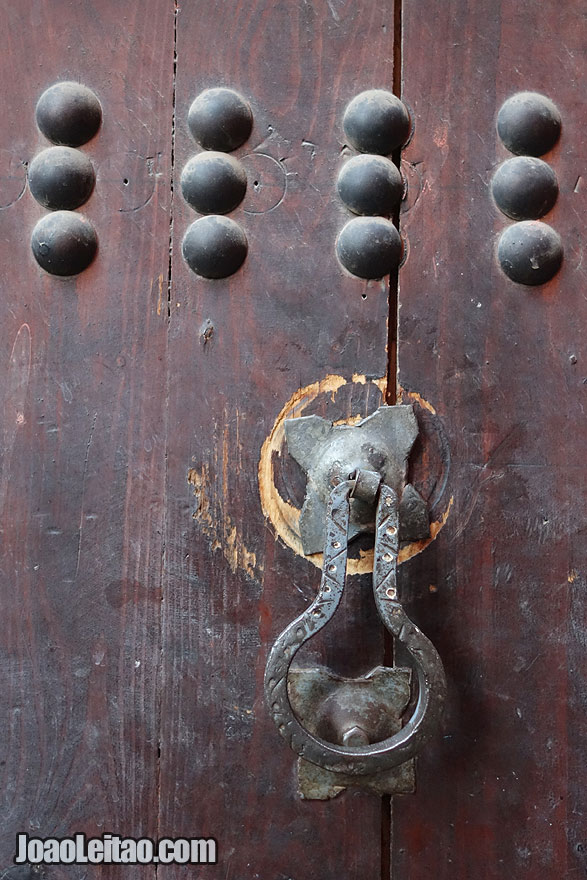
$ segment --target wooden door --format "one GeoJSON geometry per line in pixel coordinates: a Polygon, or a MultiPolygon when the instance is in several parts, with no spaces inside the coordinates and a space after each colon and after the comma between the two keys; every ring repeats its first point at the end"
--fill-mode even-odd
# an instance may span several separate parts
{"type": "MultiPolygon", "coordinates": [[[[452,0],[224,2],[29,1],[2,5],[4,45],[0,66],[4,108],[0,137],[1,584],[1,875],[7,878],[105,876],[263,878],[570,878],[587,874],[585,820],[585,477],[582,229],[584,225],[584,10],[579,0],[452,0]],[[305,482],[277,441],[286,415],[314,414],[347,421],[400,402],[413,404],[421,429],[409,476],[429,503],[433,539],[410,548],[399,571],[407,610],[437,646],[447,673],[449,692],[444,727],[418,758],[416,793],[384,798],[356,789],[324,801],[299,798],[295,756],[278,735],[262,699],[266,653],[278,634],[315,596],[320,571],[303,553],[294,530],[305,482]],[[363,281],[341,269],[334,240],[351,215],[336,193],[337,174],[352,154],[341,121],[349,100],[370,88],[388,89],[406,102],[414,132],[400,156],[406,192],[397,221],[404,243],[404,265],[381,280],[363,281]],[[27,184],[27,167],[50,143],[35,124],[35,104],[46,88],[69,79],[86,85],[100,100],[103,124],[81,150],[96,170],[95,191],[79,210],[97,230],[98,254],[88,268],[73,277],[56,277],[37,266],[29,245],[34,227],[47,213],[27,184]],[[512,223],[495,205],[489,188],[496,169],[510,154],[496,133],[496,116],[505,99],[525,89],[546,95],[561,111],[562,136],[543,157],[557,175],[559,198],[544,220],[559,233],[565,250],[561,270],[547,283],[533,288],[509,280],[496,257],[497,238],[512,223]],[[245,233],[249,249],[240,270],[213,281],[196,275],[182,257],[182,240],[197,215],[182,196],[181,171],[199,150],[188,128],[188,109],[198,93],[221,85],[236,90],[252,107],[253,133],[233,154],[247,172],[247,194],[230,216],[245,233]],[[218,865],[13,866],[17,833],[44,838],[107,832],[127,837],[216,837],[218,865]]],[[[304,657],[353,678],[390,659],[390,647],[371,600],[368,553],[362,553],[337,619],[304,657]]]]}

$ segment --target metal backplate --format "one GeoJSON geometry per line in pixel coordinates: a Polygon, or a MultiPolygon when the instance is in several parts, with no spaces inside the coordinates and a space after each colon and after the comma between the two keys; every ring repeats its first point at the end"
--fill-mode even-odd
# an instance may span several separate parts
{"type": "MultiPolygon", "coordinates": [[[[333,486],[346,479],[356,470],[375,471],[381,475],[382,482],[395,490],[402,501],[400,505],[400,537],[404,540],[419,540],[429,536],[428,513],[424,502],[412,486],[405,503],[402,494],[405,486],[408,457],[418,433],[417,421],[411,405],[382,406],[356,425],[335,424],[318,416],[302,417],[285,421],[285,432],[289,452],[305,471],[308,478],[305,498],[300,517],[300,531],[304,552],[309,555],[323,550],[327,501],[333,486]],[[402,506],[410,507],[402,516],[402,506]]],[[[348,536],[349,540],[364,532],[373,532],[375,507],[356,497],[351,500],[351,515],[348,536]]]]}
{"type": "MultiPolygon", "coordinates": [[[[351,742],[350,737],[364,735],[373,741],[387,737],[400,730],[402,716],[410,700],[411,684],[411,669],[378,667],[360,679],[348,679],[337,676],[323,668],[290,669],[288,681],[288,695],[296,716],[311,733],[328,739],[351,742]]],[[[298,762],[298,785],[301,798],[325,800],[334,797],[349,787],[365,789],[379,795],[411,793],[415,790],[414,759],[410,760],[392,769],[369,776],[359,776],[326,770],[301,758],[298,762]]]]}

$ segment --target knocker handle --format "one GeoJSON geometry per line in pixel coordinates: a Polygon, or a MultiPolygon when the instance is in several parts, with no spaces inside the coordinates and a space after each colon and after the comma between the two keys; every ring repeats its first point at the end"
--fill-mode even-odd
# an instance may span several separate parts
{"type": "Polygon", "coordinates": [[[296,753],[307,761],[331,771],[360,776],[373,774],[390,769],[412,758],[435,732],[441,716],[446,694],[446,680],[440,657],[432,644],[407,616],[397,596],[397,562],[399,546],[398,495],[387,485],[381,485],[376,514],[376,523],[373,585],[376,604],[383,623],[396,638],[403,643],[414,660],[418,678],[418,699],[411,718],[400,731],[381,741],[358,746],[344,746],[329,742],[309,732],[300,722],[294,713],[288,695],[287,678],[293,659],[300,647],[328,623],[337,609],[345,587],[350,506],[350,496],[363,476],[359,471],[353,480],[342,481],[330,493],[327,517],[323,568],[319,591],[313,603],[280,634],[270,652],[265,673],[265,693],[268,706],[279,731],[296,753]]]}

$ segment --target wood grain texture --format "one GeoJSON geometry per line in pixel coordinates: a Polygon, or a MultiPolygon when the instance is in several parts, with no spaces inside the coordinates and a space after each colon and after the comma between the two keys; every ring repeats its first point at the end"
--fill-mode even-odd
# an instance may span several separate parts
{"type": "Polygon", "coordinates": [[[437,409],[447,431],[453,460],[448,489],[456,499],[447,526],[432,547],[403,568],[403,582],[417,618],[438,647],[450,677],[451,699],[444,737],[418,761],[418,796],[400,801],[395,811],[394,877],[401,878],[568,878],[585,875],[585,770],[587,687],[585,676],[585,350],[585,287],[582,257],[585,205],[584,29],[582,3],[480,1],[440,3],[406,0],[403,12],[403,96],[414,112],[415,135],[405,154],[407,172],[421,184],[401,222],[409,243],[409,258],[401,273],[399,362],[401,386],[422,393],[437,409]],[[500,272],[494,253],[498,233],[510,222],[492,205],[488,185],[495,167],[509,155],[496,136],[495,115],[507,96],[524,89],[545,93],[559,106],[563,120],[562,140],[545,158],[556,171],[561,189],[557,205],[545,219],[561,234],[566,252],[562,271],[550,284],[534,289],[515,285],[500,272]],[[442,69],[429,58],[431,45],[442,54],[442,69]]]}
{"type": "MultiPolygon", "coordinates": [[[[336,175],[348,155],[340,124],[346,103],[363,88],[393,86],[393,4],[344,0],[295,4],[266,0],[195,3],[33,2],[3,7],[5,50],[0,60],[4,112],[0,136],[0,511],[0,687],[2,693],[0,783],[0,872],[12,862],[15,833],[217,836],[222,878],[380,877],[383,805],[373,796],[352,792],[326,804],[298,800],[294,757],[280,739],[262,702],[262,679],[267,651],[278,633],[316,594],[318,570],[277,540],[260,507],[257,474],[261,448],[283,406],[300,389],[334,374],[306,411],[336,419],[370,413],[381,401],[380,379],[388,374],[388,286],[343,275],[334,256],[335,235],[350,216],[335,195],[336,175]],[[26,164],[47,144],[34,125],[34,104],[47,85],[71,77],[95,90],[105,110],[100,134],[84,148],[97,169],[97,189],[83,208],[97,228],[101,249],[94,266],[74,280],[56,280],[38,269],[29,250],[30,231],[44,211],[26,189],[26,164]],[[252,137],[238,152],[250,180],[244,202],[232,215],[246,231],[250,252],[243,268],[227,281],[205,281],[192,274],[181,258],[181,238],[195,215],[180,197],[180,170],[197,149],[187,129],[187,108],[200,90],[217,84],[237,88],[251,103],[255,120],[252,137]]],[[[419,759],[418,795],[396,800],[392,873],[395,880],[466,877],[558,880],[585,874],[585,591],[584,528],[585,479],[582,224],[585,125],[580,74],[583,49],[579,2],[405,0],[403,7],[403,95],[414,114],[415,132],[403,165],[410,186],[402,220],[409,256],[400,274],[399,389],[436,407],[452,455],[445,495],[455,496],[447,524],[430,548],[401,567],[403,588],[415,618],[439,648],[450,678],[451,696],[445,734],[419,759]],[[488,186],[494,168],[507,156],[494,131],[501,101],[520,88],[542,91],[560,105],[563,139],[546,158],[557,172],[561,193],[548,221],[562,234],[566,260],[556,281],[534,291],[511,284],[495,264],[495,239],[508,223],[491,204],[488,186]]],[[[384,645],[367,578],[355,577],[335,621],[303,656],[346,675],[363,674],[382,659],[384,645]]],[[[415,470],[438,499],[431,460],[449,461],[432,413],[423,406],[418,415],[431,432],[415,470]]],[[[301,474],[274,460],[279,485],[300,501],[301,474]]],[[[194,868],[160,866],[165,878],[193,876],[194,868]]],[[[46,868],[47,878],[77,877],[79,869],[46,868]]]]}
{"type": "MultiPolygon", "coordinates": [[[[4,114],[0,134],[0,362],[1,542],[0,735],[3,745],[0,772],[0,871],[11,865],[17,831],[43,837],[81,832],[96,836],[116,828],[131,836],[157,832],[159,617],[164,515],[165,415],[164,407],[172,106],[173,8],[157,1],[123,6],[115,2],[26,2],[2,5],[3,49],[0,64],[4,114]],[[97,228],[100,249],[95,263],[76,279],[57,279],[39,270],[28,244],[34,223],[45,213],[26,189],[26,164],[48,144],[35,126],[34,107],[43,89],[61,79],[79,80],[95,91],[103,106],[103,125],[96,138],[82,148],[97,168],[96,190],[82,210],[97,228]]],[[[80,876],[80,868],[46,868],[47,877],[80,876]]],[[[128,877],[153,875],[152,868],[127,868],[128,877]]],[[[119,869],[104,868],[100,876],[114,876],[119,869]]]]}
{"type": "MultiPolygon", "coordinates": [[[[342,400],[323,393],[313,410],[334,419],[370,411],[381,399],[375,385],[350,385],[354,372],[377,378],[387,375],[387,284],[367,283],[343,275],[333,252],[337,233],[349,216],[335,195],[336,174],[345,155],[341,121],[347,101],[369,86],[392,87],[393,15],[391,4],[342,2],[287,4],[273,0],[231,2],[183,5],[178,9],[173,266],[169,382],[168,520],[164,594],[161,825],[177,833],[218,834],[222,877],[377,877],[380,872],[381,802],[358,792],[327,803],[300,801],[295,789],[295,758],[278,735],[263,703],[262,680],[267,652],[278,634],[315,595],[319,576],[316,568],[280,544],[261,511],[257,475],[261,448],[284,404],[298,389],[336,373],[350,381],[342,400]],[[181,238],[196,216],[182,200],[178,184],[182,166],[197,150],[186,125],[188,106],[202,89],[222,85],[237,89],[252,105],[255,125],[250,140],[234,154],[252,169],[246,201],[231,215],[245,228],[250,250],[242,270],[227,280],[212,282],[197,278],[181,260],[181,238]],[[259,154],[269,155],[268,166],[285,180],[285,196],[269,210],[265,187],[275,187],[275,178],[258,176],[259,154]]],[[[355,579],[336,630],[312,653],[341,673],[363,673],[382,660],[382,627],[374,618],[368,581],[355,579]]],[[[163,868],[164,876],[184,876],[184,868],[163,868]]]]}

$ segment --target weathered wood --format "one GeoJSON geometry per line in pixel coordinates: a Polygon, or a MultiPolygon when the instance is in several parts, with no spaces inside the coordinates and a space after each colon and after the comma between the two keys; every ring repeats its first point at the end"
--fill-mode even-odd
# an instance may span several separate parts
{"type": "Polygon", "coordinates": [[[404,155],[413,190],[401,224],[409,242],[409,258],[401,273],[399,364],[401,385],[424,396],[437,409],[448,434],[452,458],[448,490],[455,500],[446,526],[433,546],[403,568],[403,579],[415,612],[445,660],[452,691],[444,738],[418,761],[418,795],[398,801],[395,811],[394,878],[510,877],[555,879],[585,874],[585,718],[587,686],[584,660],[585,590],[583,513],[585,501],[584,362],[584,272],[581,254],[585,202],[582,182],[585,130],[582,78],[585,34],[580,25],[581,3],[489,2],[439,4],[423,0],[403,4],[403,96],[414,111],[415,135],[404,155]],[[497,235],[510,222],[492,205],[488,185],[494,168],[509,155],[496,136],[495,114],[509,94],[527,89],[546,93],[559,107],[564,121],[561,141],[545,158],[557,172],[561,195],[546,219],[562,236],[566,255],[561,273],[547,286],[531,289],[513,284],[501,273],[494,255],[497,235]],[[442,65],[431,61],[431,45],[442,57],[442,65]]]}
{"type": "MultiPolygon", "coordinates": [[[[158,767],[158,696],[160,585],[163,544],[165,448],[165,370],[172,95],[173,8],[158,2],[124,5],[108,0],[98,3],[26,2],[2,5],[3,51],[0,60],[3,106],[0,134],[0,246],[1,475],[0,479],[1,537],[0,737],[2,741],[0,872],[12,864],[17,831],[44,837],[82,832],[95,836],[116,828],[127,835],[156,834],[158,767]],[[58,279],[42,273],[32,257],[29,238],[36,220],[46,213],[26,189],[26,164],[48,143],[35,126],[35,102],[46,87],[62,79],[78,80],[95,91],[103,105],[103,125],[96,138],[82,148],[97,168],[96,190],[82,210],[98,231],[100,251],[94,264],[76,279],[58,279]]],[[[54,868],[47,876],[79,876],[80,868],[54,868]]],[[[127,868],[129,876],[153,876],[153,868],[127,868]]],[[[100,876],[118,876],[119,869],[103,868],[100,876]]]]}
{"type": "MultiPolygon", "coordinates": [[[[381,401],[388,369],[388,318],[397,316],[386,283],[363,283],[342,273],[334,254],[335,237],[349,215],[335,193],[336,174],[348,155],[340,123],[346,104],[359,90],[393,85],[395,39],[393,5],[343,0],[295,5],[269,0],[186,3],[29,3],[4,7],[3,122],[0,132],[0,414],[0,601],[1,871],[11,864],[17,831],[46,836],[70,833],[217,837],[222,877],[387,877],[388,806],[369,794],[349,793],[325,804],[298,800],[294,756],[281,741],[263,704],[262,679],[267,651],[279,632],[315,595],[319,571],[293,548],[287,500],[301,504],[303,476],[267,439],[284,407],[337,419],[370,413],[381,401]],[[30,255],[30,230],[45,212],[26,189],[26,165],[47,142],[34,126],[35,100],[49,84],[68,77],[94,88],[104,108],[99,136],[82,148],[97,168],[96,190],[82,211],[95,223],[101,247],[96,262],[75,280],[58,280],[41,272],[30,255]],[[202,89],[218,85],[234,87],[252,104],[254,134],[235,154],[247,168],[248,194],[232,216],[245,228],[250,250],[242,270],[225,281],[203,281],[182,262],[181,239],[196,215],[181,198],[179,174],[196,147],[186,126],[189,104],[202,89]]],[[[581,115],[579,3],[529,0],[443,4],[408,0],[403,5],[403,96],[413,111],[416,129],[402,165],[410,186],[401,222],[409,253],[400,275],[399,393],[417,404],[424,435],[413,470],[415,482],[433,499],[436,541],[402,568],[403,587],[415,618],[439,648],[451,682],[445,734],[418,761],[418,794],[395,801],[392,875],[400,880],[478,876],[557,879],[585,872],[584,797],[585,779],[584,544],[580,515],[585,499],[583,401],[581,220],[585,126],[581,115]],[[495,134],[496,111],[509,93],[526,88],[542,91],[560,105],[563,139],[547,157],[559,175],[560,199],[546,219],[562,234],[566,257],[559,277],[542,289],[519,288],[503,276],[493,254],[498,233],[509,223],[492,205],[488,186],[494,167],[508,155],[495,134]]],[[[335,621],[301,658],[351,676],[382,661],[385,646],[366,577],[354,577],[335,621]]],[[[186,868],[159,866],[166,877],[185,876],[186,868]]],[[[48,877],[77,876],[78,869],[53,868],[48,877]]]]}
{"type": "MultiPolygon", "coordinates": [[[[335,258],[334,239],[349,215],[335,194],[336,174],[345,155],[341,122],[345,105],[359,91],[370,86],[392,87],[393,18],[391,5],[346,2],[301,4],[232,2],[184,5],[178,9],[173,270],[170,335],[167,575],[164,591],[161,828],[218,835],[223,869],[229,877],[279,876],[374,877],[380,873],[381,802],[358,792],[327,803],[299,801],[295,787],[295,758],[280,738],[263,703],[262,680],[267,651],[278,634],[316,593],[318,570],[277,541],[261,510],[257,474],[262,447],[282,407],[299,389],[337,373],[348,383],[340,392],[319,394],[313,410],[334,418],[369,412],[382,396],[375,384],[351,384],[353,373],[378,378],[386,376],[388,292],[385,282],[368,284],[344,275],[335,258]],[[202,89],[222,85],[237,89],[252,105],[255,125],[250,140],[235,153],[251,170],[246,201],[231,216],[245,228],[250,250],[242,270],[225,281],[205,281],[192,274],[181,258],[181,238],[196,215],[182,200],[179,185],[180,170],[197,149],[187,129],[188,106],[202,89]]],[[[382,626],[374,619],[367,581],[354,581],[346,610],[340,614],[337,635],[321,642],[320,658],[341,673],[363,673],[382,660],[382,626]]],[[[168,866],[166,877],[182,873],[168,866]]]]}

